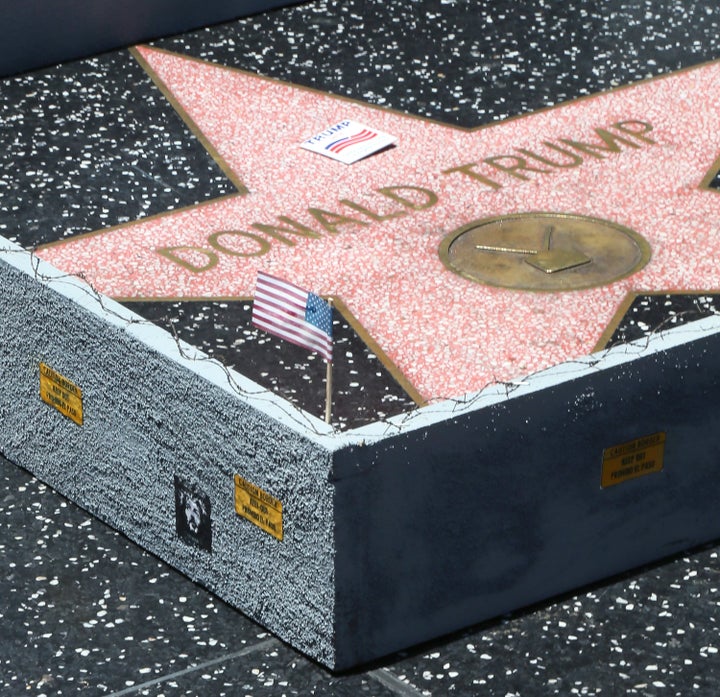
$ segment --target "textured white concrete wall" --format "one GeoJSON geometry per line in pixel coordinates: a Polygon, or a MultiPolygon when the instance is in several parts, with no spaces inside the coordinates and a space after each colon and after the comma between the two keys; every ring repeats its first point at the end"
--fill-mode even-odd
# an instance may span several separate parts
{"type": "Polygon", "coordinates": [[[8,242],[0,242],[0,452],[118,530],[202,584],[303,651],[330,665],[334,659],[333,633],[334,587],[333,493],[328,478],[332,454],[323,444],[328,427],[205,357],[107,298],[100,297],[78,279],[64,276],[8,242]],[[284,539],[280,541],[235,513],[233,475],[237,474],[283,502],[284,539]],[[175,476],[209,498],[212,527],[211,551],[182,540],[176,532],[175,476]],[[40,399],[39,366],[45,363],[82,389],[84,421],[80,426],[40,399]]]}

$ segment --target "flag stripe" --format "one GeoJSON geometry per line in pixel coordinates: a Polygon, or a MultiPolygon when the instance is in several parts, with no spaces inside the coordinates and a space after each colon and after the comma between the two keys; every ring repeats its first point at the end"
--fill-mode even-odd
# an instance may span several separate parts
{"type": "Polygon", "coordinates": [[[320,338],[311,337],[299,332],[294,332],[289,328],[281,328],[274,322],[268,322],[261,319],[257,319],[253,322],[256,326],[286,340],[308,349],[321,353],[324,357],[327,350],[327,343],[320,338]]]}
{"type": "Polygon", "coordinates": [[[261,304],[261,307],[272,312],[279,317],[289,317],[304,318],[304,307],[297,305],[288,303],[279,298],[262,293],[256,292],[255,301],[261,304]]]}
{"type": "Polygon", "coordinates": [[[342,143],[332,149],[334,153],[338,153],[346,148],[359,143],[367,141],[374,138],[377,134],[372,132],[366,132],[368,133],[360,134],[350,139],[344,143],[342,143]]]}
{"type": "Polygon", "coordinates": [[[278,329],[299,336],[307,336],[309,340],[317,341],[324,344],[328,338],[327,335],[318,328],[308,323],[302,318],[293,317],[262,306],[256,309],[254,313],[254,322],[261,321],[270,326],[275,325],[278,329]]]}
{"type": "Polygon", "coordinates": [[[324,148],[336,153],[339,152],[345,148],[353,145],[373,138],[378,134],[368,129],[363,129],[363,130],[351,136],[345,137],[331,143],[324,148]]]}
{"type": "Polygon", "coordinates": [[[253,319],[253,323],[260,328],[265,330],[275,335],[309,349],[320,353],[328,360],[332,360],[332,346],[328,336],[318,329],[308,330],[304,328],[298,328],[297,325],[290,322],[279,321],[275,318],[271,317],[268,318],[256,313],[253,319]]]}
{"type": "Polygon", "coordinates": [[[310,350],[319,352],[327,361],[332,361],[331,317],[329,307],[325,308],[323,301],[316,296],[294,285],[263,272],[258,272],[255,297],[253,304],[252,319],[253,324],[266,331],[310,350]],[[321,317],[317,320],[318,306],[321,317]]]}

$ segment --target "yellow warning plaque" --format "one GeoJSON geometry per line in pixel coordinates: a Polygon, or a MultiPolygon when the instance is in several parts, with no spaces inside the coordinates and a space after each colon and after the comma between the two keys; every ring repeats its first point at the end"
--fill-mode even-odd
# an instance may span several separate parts
{"type": "Polygon", "coordinates": [[[235,509],[238,515],[242,516],[279,540],[283,540],[282,503],[278,500],[249,482],[238,475],[235,475],[235,509]]]}
{"type": "Polygon", "coordinates": [[[664,449],[666,434],[661,431],[620,445],[605,449],[603,453],[603,458],[601,484],[603,488],[617,484],[652,473],[662,471],[663,467],[664,449]]]}
{"type": "Polygon", "coordinates": [[[39,366],[40,370],[40,395],[43,401],[54,407],[61,413],[79,425],[83,425],[83,400],[81,388],[45,364],[41,362],[39,366]]]}

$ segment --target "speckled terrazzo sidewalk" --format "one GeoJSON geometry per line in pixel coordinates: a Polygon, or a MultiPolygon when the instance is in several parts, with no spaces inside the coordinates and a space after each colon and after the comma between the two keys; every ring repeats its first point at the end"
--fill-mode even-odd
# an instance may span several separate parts
{"type": "Polygon", "coordinates": [[[213,697],[304,695],[335,697],[374,696],[473,695],[715,695],[720,681],[718,548],[709,547],[452,636],[346,675],[333,675],[302,656],[223,603],[13,465],[0,458],[0,548],[6,569],[0,578],[0,617],[5,627],[0,645],[0,695],[107,695],[213,697]]]}
{"type": "MultiPolygon", "coordinates": [[[[445,639],[349,675],[332,676],[4,460],[0,464],[0,548],[6,568],[0,579],[0,613],[5,629],[0,645],[0,694],[5,695],[341,695],[716,695],[720,688],[719,567],[716,548],[710,547],[445,639]]],[[[711,3],[562,3],[482,3],[439,0],[397,4],[374,2],[313,2],[158,42],[146,56],[165,60],[167,51],[279,79],[464,128],[484,126],[720,58],[720,11],[711,3]]],[[[247,182],[213,160],[220,147],[196,138],[129,52],[122,51],[3,81],[0,93],[0,139],[2,150],[0,233],[31,247],[76,237],[141,219],[157,227],[159,216],[200,204],[222,208],[247,182]]],[[[665,120],[669,106],[682,107],[662,133],[671,151],[657,163],[629,156],[617,169],[634,173],[640,159],[647,166],[640,190],[628,191],[613,175],[601,183],[590,174],[544,194],[553,200],[600,199],[604,208],[653,217],[647,200],[669,204],[665,235],[704,226],[709,237],[718,219],[718,139],[716,95],[718,63],[639,86],[645,100],[638,113],[617,118],[646,118],[649,109],[665,120]],[[696,124],[703,124],[703,138],[694,140],[696,124]]],[[[638,301],[615,338],[633,337],[691,311],[715,312],[714,258],[705,256],[705,262],[682,258],[668,288],[707,291],[686,301],[638,301]],[[703,263],[707,276],[682,278],[703,263]]],[[[359,397],[348,398],[347,412],[410,404],[413,400],[384,374],[377,384],[374,357],[358,374],[348,373],[347,394],[370,393],[371,406],[359,397]]],[[[555,127],[573,138],[575,118],[589,109],[583,101],[515,123],[544,124],[538,143],[555,127]]],[[[183,328],[216,353],[224,320],[207,323],[208,307],[204,302],[183,328]]],[[[456,386],[442,373],[414,379],[424,395],[456,393],[456,386]]],[[[410,375],[414,364],[434,361],[396,352],[390,357],[410,375]]],[[[149,299],[133,286],[107,290],[124,298],[149,299]]],[[[177,311],[160,301],[149,313],[163,321],[177,311]]],[[[612,92],[605,101],[626,104],[629,91],[612,92]]],[[[296,385],[269,385],[292,398],[296,385]]],[[[449,131],[414,120],[418,130],[449,131]]],[[[248,285],[231,289],[233,295],[248,296],[248,285]]],[[[118,261],[112,253],[99,271],[118,261]]],[[[207,294],[194,288],[185,297],[207,294]]],[[[311,363],[298,372],[312,373],[311,363]]]]}

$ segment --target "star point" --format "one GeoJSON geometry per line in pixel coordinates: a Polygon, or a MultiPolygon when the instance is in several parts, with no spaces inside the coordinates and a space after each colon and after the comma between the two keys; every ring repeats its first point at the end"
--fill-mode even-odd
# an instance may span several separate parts
{"type": "MultiPolygon", "coordinates": [[[[715,260],[720,252],[720,199],[699,187],[711,163],[716,161],[720,114],[712,101],[720,89],[720,64],[716,63],[477,130],[466,131],[154,49],[139,48],[144,63],[211,150],[249,192],[46,247],[40,254],[66,272],[83,271],[102,293],[125,297],[244,297],[251,295],[258,268],[268,269],[318,293],[339,296],[409,380],[429,400],[477,390],[495,379],[507,380],[590,352],[628,291],[720,287],[715,260]],[[491,287],[451,272],[437,252],[445,235],[477,219],[535,211],[573,214],[613,221],[640,233],[653,249],[649,264],[632,275],[600,287],[561,293],[535,293],[491,287]],[[346,117],[397,136],[397,146],[349,166],[299,148],[305,138],[346,117]],[[687,119],[687,112],[702,113],[703,119],[687,119]]],[[[558,279],[592,263],[592,254],[561,244],[559,231],[545,231],[539,242],[526,245],[491,243],[483,253],[526,255],[522,262],[558,279]]]]}

